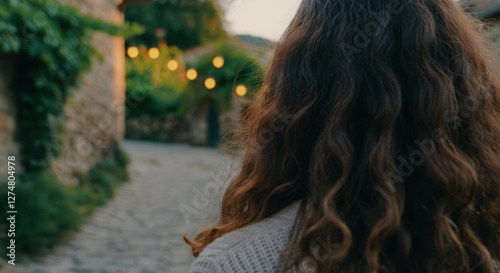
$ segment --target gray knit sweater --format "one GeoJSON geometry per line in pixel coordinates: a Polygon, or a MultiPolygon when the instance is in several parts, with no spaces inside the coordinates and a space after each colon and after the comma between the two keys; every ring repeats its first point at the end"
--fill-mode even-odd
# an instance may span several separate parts
{"type": "MultiPolygon", "coordinates": [[[[217,239],[206,247],[201,253],[199,257],[193,262],[190,273],[279,273],[281,256],[286,249],[289,243],[290,235],[292,231],[300,203],[296,202],[275,215],[255,224],[231,232],[217,239]]],[[[305,267],[301,267],[300,272],[311,272],[305,267]]],[[[496,264],[496,272],[500,273],[499,264],[496,264]]]]}
{"type": "Polygon", "coordinates": [[[279,272],[280,264],[280,260],[282,253],[286,250],[300,203],[296,202],[273,216],[255,224],[231,232],[217,239],[206,247],[192,265],[190,273],[274,273],[279,272]]]}

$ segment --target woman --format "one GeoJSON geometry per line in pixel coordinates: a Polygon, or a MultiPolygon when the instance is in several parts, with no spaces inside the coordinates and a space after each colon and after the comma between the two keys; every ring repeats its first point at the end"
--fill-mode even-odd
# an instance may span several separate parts
{"type": "Polygon", "coordinates": [[[500,86],[496,67],[499,63],[487,48],[480,23],[468,17],[454,0],[303,0],[298,12],[278,45],[261,94],[251,106],[241,131],[246,148],[241,170],[224,193],[219,223],[203,231],[193,240],[187,240],[197,258],[190,272],[371,272],[423,273],[432,272],[470,272],[493,273],[500,254],[500,86]]]}

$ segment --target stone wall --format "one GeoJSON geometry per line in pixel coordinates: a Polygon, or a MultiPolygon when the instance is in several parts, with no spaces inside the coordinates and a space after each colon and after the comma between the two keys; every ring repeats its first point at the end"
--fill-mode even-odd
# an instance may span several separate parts
{"type": "MultiPolygon", "coordinates": [[[[241,118],[241,112],[243,108],[245,108],[249,101],[245,98],[234,96],[231,100],[230,105],[228,110],[222,113],[219,113],[219,131],[221,144],[232,141],[233,140],[233,136],[237,129],[241,118]]],[[[210,103],[209,100],[205,100],[196,107],[195,106],[189,116],[190,130],[190,143],[197,145],[207,145],[208,143],[209,124],[208,123],[210,107],[210,103]]]]}
{"type": "MultiPolygon", "coordinates": [[[[185,118],[181,118],[174,114],[170,114],[158,117],[151,117],[147,115],[127,119],[126,124],[126,138],[131,139],[148,140],[165,142],[188,143],[195,145],[207,145],[208,143],[210,100],[206,99],[195,106],[185,118]]],[[[232,101],[228,110],[220,114],[218,119],[219,125],[220,139],[222,143],[231,141],[234,133],[238,126],[241,116],[241,111],[248,103],[247,99],[239,97],[235,97],[232,101]]]]}
{"type": "MultiPolygon", "coordinates": [[[[122,38],[113,37],[100,33],[94,36],[94,44],[102,56],[102,60],[95,59],[91,71],[84,76],[78,88],[73,93],[65,107],[65,115],[67,116],[63,138],[64,147],[60,157],[56,159],[53,165],[55,172],[63,182],[70,184],[75,182],[73,174],[87,171],[100,159],[115,148],[117,144],[122,140],[124,132],[125,69],[125,63],[124,42],[122,38]]],[[[0,62],[0,166],[6,165],[6,155],[17,153],[18,148],[14,140],[15,128],[15,111],[13,99],[13,95],[8,87],[8,77],[9,65],[4,62],[0,62]]],[[[121,0],[69,0],[69,3],[77,7],[84,13],[118,24],[123,23],[123,14],[118,11],[117,6],[121,0]]],[[[7,170],[3,167],[0,168],[0,181],[5,180],[7,170]]]]}
{"type": "Polygon", "coordinates": [[[0,182],[4,182],[7,181],[7,156],[17,154],[17,146],[14,141],[15,123],[15,111],[12,91],[8,88],[9,74],[8,76],[9,66],[7,63],[0,61],[0,182]]]}
{"type": "MultiPolygon", "coordinates": [[[[64,147],[60,156],[53,164],[54,169],[59,178],[66,184],[74,184],[77,180],[72,175],[88,171],[98,160],[112,151],[123,138],[124,130],[125,71],[125,56],[123,39],[118,37],[111,37],[102,33],[97,33],[94,37],[94,44],[102,56],[102,60],[94,60],[92,70],[85,75],[73,96],[68,101],[64,111],[67,117],[65,122],[64,147]]],[[[123,14],[118,11],[116,0],[70,0],[70,3],[76,6],[84,13],[118,24],[123,23],[123,14]]]]}
{"type": "Polygon", "coordinates": [[[126,130],[125,137],[129,139],[147,140],[164,142],[187,143],[190,141],[190,128],[187,120],[179,117],[175,114],[166,114],[168,115],[157,117],[153,117],[146,115],[127,119],[126,124],[126,130]]]}

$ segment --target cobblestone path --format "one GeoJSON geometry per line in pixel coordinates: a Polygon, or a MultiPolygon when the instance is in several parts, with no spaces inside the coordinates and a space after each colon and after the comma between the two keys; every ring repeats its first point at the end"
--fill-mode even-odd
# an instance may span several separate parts
{"type": "Polygon", "coordinates": [[[121,187],[113,200],[94,214],[83,227],[80,233],[67,243],[57,249],[52,256],[46,258],[43,262],[13,266],[6,272],[13,273],[154,273],[160,272],[175,273],[187,273],[192,259],[186,246],[181,239],[184,234],[191,235],[206,224],[215,210],[215,202],[208,203],[208,199],[213,200],[217,191],[216,187],[230,171],[232,164],[231,158],[214,149],[186,146],[134,141],[125,141],[124,146],[132,160],[130,171],[132,180],[121,187]]]}

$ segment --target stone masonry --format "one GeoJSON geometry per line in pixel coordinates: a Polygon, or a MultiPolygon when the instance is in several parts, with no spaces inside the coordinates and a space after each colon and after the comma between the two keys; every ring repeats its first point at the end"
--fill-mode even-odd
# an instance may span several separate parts
{"type": "MultiPolygon", "coordinates": [[[[54,162],[53,167],[56,173],[63,183],[72,185],[77,182],[72,174],[86,172],[100,159],[113,149],[122,140],[124,132],[125,69],[125,63],[124,42],[122,38],[109,36],[103,33],[95,33],[94,38],[94,43],[102,58],[94,60],[91,71],[86,74],[75,93],[69,100],[65,108],[66,119],[65,123],[64,148],[59,158],[54,162]]],[[[77,6],[81,12],[120,25],[123,21],[123,14],[118,11],[117,6],[121,1],[109,0],[71,0],[67,3],[77,6]]]]}
{"type": "MultiPolygon", "coordinates": [[[[54,162],[53,166],[56,173],[62,181],[68,184],[74,183],[73,174],[77,172],[85,172],[123,139],[124,129],[125,67],[124,40],[118,37],[111,37],[102,33],[97,33],[94,37],[94,43],[101,55],[101,59],[94,60],[92,70],[84,76],[80,84],[69,99],[65,108],[66,122],[65,120],[63,138],[64,148],[59,158],[54,162]]],[[[8,80],[9,64],[2,61],[0,65],[0,166],[6,166],[6,155],[15,154],[18,149],[15,143],[15,115],[16,111],[12,92],[8,86],[8,80]]],[[[116,24],[122,24],[124,15],[118,11],[117,6],[121,1],[109,0],[66,0],[59,3],[75,5],[82,12],[116,24]]],[[[0,168],[0,181],[6,180],[6,168],[0,168]]]]}

